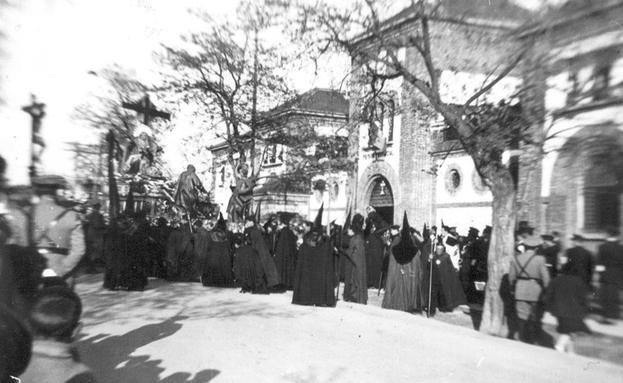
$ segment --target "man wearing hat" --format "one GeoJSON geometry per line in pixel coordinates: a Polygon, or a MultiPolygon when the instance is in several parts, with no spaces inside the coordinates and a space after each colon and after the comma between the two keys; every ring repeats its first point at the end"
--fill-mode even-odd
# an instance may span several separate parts
{"type": "Polygon", "coordinates": [[[19,210],[13,212],[16,224],[16,234],[14,238],[14,243],[23,246],[33,245],[38,248],[38,252],[47,260],[47,266],[43,276],[58,276],[65,279],[69,278],[80,262],[85,252],[84,232],[81,228],[81,220],[77,211],[71,209],[71,205],[62,199],[63,192],[68,186],[66,180],[59,176],[48,175],[35,177],[32,181],[35,196],[32,200],[36,202],[31,208],[34,223],[33,244],[28,243],[28,227],[27,212],[19,210]]]}
{"type": "Polygon", "coordinates": [[[580,234],[573,234],[570,239],[572,244],[570,248],[565,251],[565,256],[561,258],[561,266],[566,263],[570,264],[574,266],[574,267],[570,269],[575,271],[577,276],[586,284],[586,287],[590,288],[592,280],[593,268],[594,270],[592,254],[582,246],[584,239],[580,234]]]}
{"type": "Polygon", "coordinates": [[[541,334],[541,320],[543,312],[541,302],[541,296],[550,281],[550,275],[547,269],[545,258],[535,252],[540,244],[538,239],[532,235],[525,236],[518,244],[516,249],[517,253],[511,260],[508,276],[510,285],[514,287],[515,305],[519,321],[519,337],[521,341],[528,343],[535,343],[541,334]]]}
{"type": "Polygon", "coordinates": [[[599,247],[597,255],[597,266],[596,270],[600,272],[600,296],[604,319],[603,324],[611,324],[610,319],[619,319],[620,314],[619,309],[619,296],[621,288],[623,288],[623,245],[621,245],[618,238],[620,234],[618,228],[612,227],[607,230],[608,236],[605,243],[599,247]]]}

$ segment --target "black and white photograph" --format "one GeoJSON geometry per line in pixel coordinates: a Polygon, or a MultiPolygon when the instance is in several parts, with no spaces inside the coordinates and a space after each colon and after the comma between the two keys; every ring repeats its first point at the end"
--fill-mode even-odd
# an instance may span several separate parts
{"type": "Polygon", "coordinates": [[[623,378],[623,0],[0,0],[0,383],[168,383],[565,382],[621,382],[623,378]]]}

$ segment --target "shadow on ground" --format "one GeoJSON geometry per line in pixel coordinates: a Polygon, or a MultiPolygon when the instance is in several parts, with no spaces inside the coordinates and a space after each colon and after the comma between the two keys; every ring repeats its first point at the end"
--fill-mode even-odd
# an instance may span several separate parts
{"type": "Polygon", "coordinates": [[[175,313],[180,312],[194,320],[226,318],[234,318],[242,316],[254,316],[264,318],[279,317],[292,318],[296,315],[291,312],[286,312],[279,304],[260,299],[250,300],[242,296],[232,299],[231,289],[204,287],[197,283],[175,283],[159,280],[150,280],[149,288],[142,292],[128,291],[111,291],[103,289],[100,281],[91,277],[88,282],[79,284],[78,291],[83,300],[84,311],[82,316],[85,325],[92,326],[105,323],[114,317],[116,321],[131,320],[138,315],[148,321],[161,321],[171,316],[175,313]],[[199,299],[207,295],[211,296],[211,300],[199,299]]]}
{"type": "Polygon", "coordinates": [[[149,355],[130,356],[137,350],[146,345],[173,335],[182,327],[181,321],[188,318],[178,315],[162,322],[143,326],[119,336],[110,336],[106,333],[84,338],[75,343],[83,362],[92,368],[99,382],[112,382],[152,383],[156,382],[165,383],[205,383],[210,381],[221,372],[213,369],[205,369],[193,375],[187,372],[177,372],[160,379],[160,374],[166,369],[160,366],[162,360],[156,359],[152,360],[149,355]]]}

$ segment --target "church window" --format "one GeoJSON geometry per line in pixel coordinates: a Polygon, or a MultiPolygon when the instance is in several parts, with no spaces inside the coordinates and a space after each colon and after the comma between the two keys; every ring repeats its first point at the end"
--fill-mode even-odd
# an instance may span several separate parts
{"type": "Polygon", "coordinates": [[[605,99],[609,96],[609,90],[610,70],[610,66],[600,66],[602,67],[597,67],[594,73],[593,92],[593,101],[597,101],[605,99]]]}
{"type": "Polygon", "coordinates": [[[462,178],[459,168],[451,168],[446,172],[445,181],[445,185],[446,189],[450,194],[454,194],[461,186],[462,178]]]}
{"type": "Polygon", "coordinates": [[[567,99],[566,104],[570,106],[571,105],[575,104],[578,100],[580,88],[579,83],[578,76],[577,72],[570,72],[569,77],[569,79],[570,89],[567,95],[567,99]]]}

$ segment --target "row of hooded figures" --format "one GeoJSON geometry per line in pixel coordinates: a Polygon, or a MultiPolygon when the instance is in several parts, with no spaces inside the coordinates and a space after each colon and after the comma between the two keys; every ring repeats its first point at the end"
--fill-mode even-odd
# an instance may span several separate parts
{"type": "Polygon", "coordinates": [[[314,222],[275,216],[261,224],[256,216],[247,216],[242,225],[225,221],[220,214],[218,220],[195,220],[190,229],[188,220],[175,221],[170,225],[162,218],[154,225],[136,220],[122,232],[110,236],[122,241],[108,241],[114,247],[107,246],[105,286],[112,289],[144,289],[149,275],[177,281],[200,281],[206,286],[228,287],[239,286],[242,292],[265,293],[293,290],[293,303],[307,305],[334,307],[339,295],[335,290],[341,280],[344,284],[342,296],[345,301],[367,304],[369,288],[384,288],[383,307],[411,312],[425,310],[433,316],[437,309],[450,311],[467,303],[466,295],[478,300],[483,292],[468,288],[476,281],[486,281],[486,239],[472,234],[465,244],[463,267],[456,268],[448,251],[458,250],[459,238],[453,228],[446,228],[438,236],[434,227],[420,232],[409,226],[406,215],[402,226],[390,226],[371,208],[366,217],[356,213],[343,227],[331,224],[329,236],[321,224],[323,211],[321,207],[314,222]]]}

